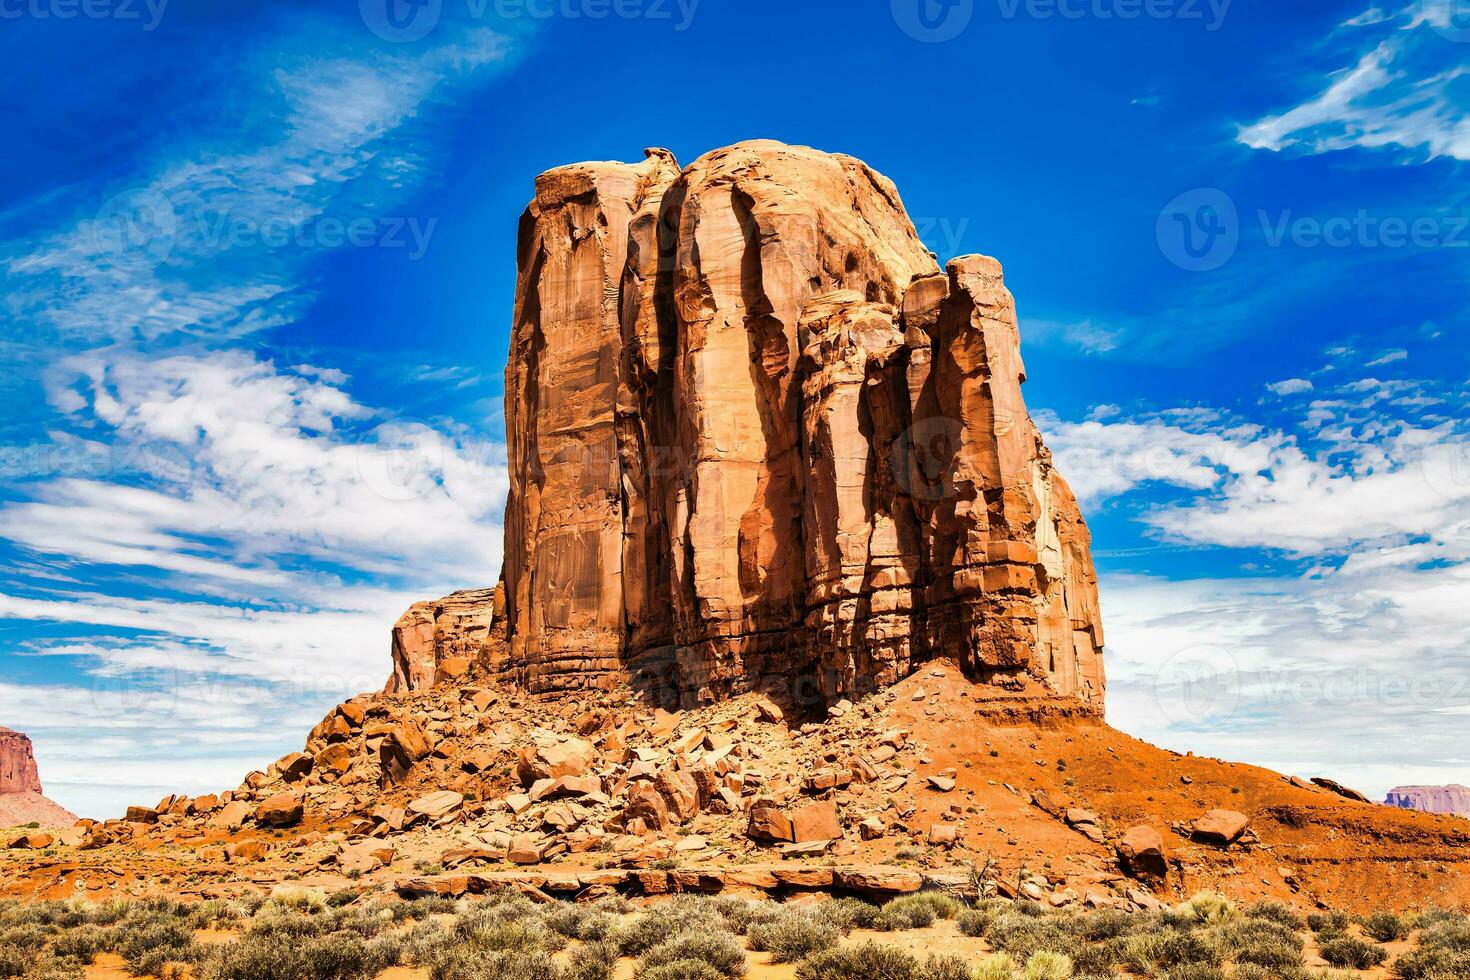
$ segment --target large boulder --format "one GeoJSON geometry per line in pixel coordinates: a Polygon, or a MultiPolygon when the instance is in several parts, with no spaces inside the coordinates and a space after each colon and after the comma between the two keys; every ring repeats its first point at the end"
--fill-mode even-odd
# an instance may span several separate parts
{"type": "Polygon", "coordinates": [[[256,808],[254,816],[257,824],[264,827],[282,828],[294,826],[302,820],[304,813],[304,800],[301,795],[294,793],[282,793],[268,798],[260,802],[256,808]]]}

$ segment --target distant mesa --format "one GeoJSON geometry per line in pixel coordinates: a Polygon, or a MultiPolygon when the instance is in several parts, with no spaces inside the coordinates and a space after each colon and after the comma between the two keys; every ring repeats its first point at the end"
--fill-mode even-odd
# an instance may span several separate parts
{"type": "Polygon", "coordinates": [[[1442,786],[1401,786],[1390,790],[1385,801],[1386,805],[1414,811],[1470,817],[1470,787],[1457,784],[1442,786]]]}
{"type": "Polygon", "coordinates": [[[25,735],[0,725],[0,828],[19,826],[36,823],[43,827],[68,827],[76,822],[77,817],[44,796],[34,755],[31,740],[25,735]]]}

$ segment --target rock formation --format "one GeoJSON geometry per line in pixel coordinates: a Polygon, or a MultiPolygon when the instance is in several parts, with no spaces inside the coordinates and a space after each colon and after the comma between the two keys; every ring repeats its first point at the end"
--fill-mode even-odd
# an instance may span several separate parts
{"type": "Polygon", "coordinates": [[[28,793],[43,793],[30,739],[26,735],[0,726],[0,794],[28,793]]]}
{"type": "Polygon", "coordinates": [[[450,681],[463,675],[476,664],[495,666],[498,643],[494,633],[495,624],[503,615],[503,602],[497,589],[458,592],[437,601],[415,603],[392,628],[391,651],[393,670],[386,689],[390,693],[429,689],[441,681],[450,681]]]}
{"type": "Polygon", "coordinates": [[[1401,786],[1390,790],[1385,801],[1386,805],[1408,810],[1470,817],[1470,787],[1454,784],[1446,786],[1401,786]]]}
{"type": "Polygon", "coordinates": [[[76,817],[44,796],[31,742],[28,736],[0,726],[0,828],[36,823],[44,827],[63,827],[75,822],[76,817]]]}
{"type": "MultiPolygon", "coordinates": [[[[1026,409],[1015,307],[996,260],[967,255],[941,270],[920,241],[892,182],[854,158],[760,140],[714,151],[681,171],[668,151],[650,150],[642,164],[580,163],[543,173],[520,225],[518,282],[506,385],[510,489],[506,520],[504,675],[538,695],[610,687],[631,679],[692,704],[764,686],[813,701],[889,686],[935,656],[953,657],[975,678],[1013,684],[1025,674],[1102,709],[1102,636],[1088,532],[1026,409]]],[[[433,684],[438,616],[416,606],[395,629],[395,682],[400,690],[433,684]]]]}

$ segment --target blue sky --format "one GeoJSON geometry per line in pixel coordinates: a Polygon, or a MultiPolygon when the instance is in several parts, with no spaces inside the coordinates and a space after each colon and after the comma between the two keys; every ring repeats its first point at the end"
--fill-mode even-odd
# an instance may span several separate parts
{"type": "Polygon", "coordinates": [[[322,3],[3,0],[0,63],[12,149],[0,165],[0,723],[32,734],[51,796],[99,817],[172,791],[218,789],[294,747],[329,704],[387,678],[387,627],[410,601],[495,580],[505,482],[501,394],[514,276],[514,229],[537,172],[572,160],[639,159],[644,146],[668,146],[684,161],[741,138],[774,138],[858,155],[896,180],[924,239],[943,259],[977,250],[1001,258],[1020,306],[1031,404],[1093,525],[1109,637],[1110,721],[1157,743],[1345,781],[1377,794],[1400,782],[1470,782],[1470,427],[1466,424],[1470,15],[1461,1],[1268,3],[1263,0],[914,0],[797,4],[744,0],[403,0],[322,3]]]}

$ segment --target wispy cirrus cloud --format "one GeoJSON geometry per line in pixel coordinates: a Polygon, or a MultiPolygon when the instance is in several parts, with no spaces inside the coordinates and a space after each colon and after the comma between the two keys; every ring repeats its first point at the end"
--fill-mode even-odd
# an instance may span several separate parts
{"type": "Polygon", "coordinates": [[[1348,21],[1332,39],[1342,45],[1344,58],[1355,57],[1357,61],[1330,74],[1318,94],[1299,105],[1241,127],[1237,139],[1248,147],[1276,151],[1291,149],[1320,153],[1353,148],[1406,150],[1428,158],[1470,159],[1470,70],[1464,63],[1464,47],[1450,37],[1453,0],[1415,3],[1395,15],[1375,7],[1348,21]]]}

